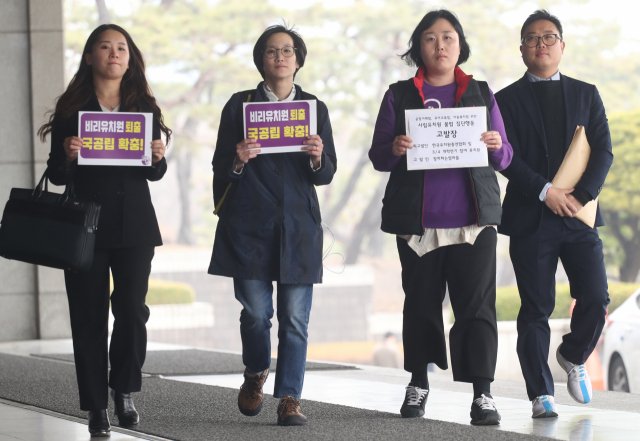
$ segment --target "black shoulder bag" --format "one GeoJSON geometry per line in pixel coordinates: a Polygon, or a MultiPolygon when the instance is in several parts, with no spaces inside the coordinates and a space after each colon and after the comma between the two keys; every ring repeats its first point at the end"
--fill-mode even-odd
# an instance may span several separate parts
{"type": "Polygon", "coordinates": [[[101,206],[93,202],[82,202],[75,197],[72,181],[67,185],[63,194],[48,192],[47,170],[45,172],[34,190],[28,189],[13,188],[5,208],[0,226],[0,256],[9,259],[22,261],[28,263],[68,270],[86,271],[91,267],[94,254],[95,237],[101,206]]]}

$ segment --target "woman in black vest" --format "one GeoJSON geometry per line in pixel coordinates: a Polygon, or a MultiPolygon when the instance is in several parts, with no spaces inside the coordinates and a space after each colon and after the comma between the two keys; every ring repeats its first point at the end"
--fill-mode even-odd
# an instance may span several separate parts
{"type": "Polygon", "coordinates": [[[456,321],[450,332],[450,347],[454,381],[473,382],[474,394],[471,409],[471,423],[480,425],[499,424],[500,417],[490,393],[490,384],[493,380],[497,355],[497,331],[495,305],[497,226],[501,218],[500,193],[495,172],[509,165],[512,155],[498,107],[486,83],[477,82],[457,67],[468,59],[470,52],[463,30],[455,15],[445,9],[428,12],[414,30],[407,51],[402,57],[407,63],[419,67],[414,78],[391,85],[384,97],[378,117],[369,156],[376,170],[391,173],[383,201],[382,230],[397,235],[397,245],[402,267],[402,279],[405,298],[403,326],[404,368],[413,374],[401,410],[402,417],[423,416],[429,390],[427,368],[433,362],[442,369],[448,368],[442,310],[447,285],[456,321]],[[466,107],[487,106],[488,129],[480,139],[487,145],[489,166],[407,171],[407,150],[413,148],[412,139],[406,136],[404,111],[408,109],[466,107]]]}
{"type": "Polygon", "coordinates": [[[146,323],[150,314],[145,302],[154,247],[163,245],[147,182],[160,180],[166,173],[165,146],[160,137],[161,131],[169,141],[171,131],[166,125],[145,78],[145,67],[142,55],[127,32],[118,25],[100,25],[93,31],[86,42],[79,68],[66,90],[59,98],[48,123],[39,129],[42,140],[51,132],[51,151],[48,163],[48,175],[52,183],[63,186],[72,181],[78,199],[96,202],[101,206],[93,264],[88,272],[64,271],[69,303],[76,369],[81,409],[88,411],[89,431],[92,436],[109,436],[110,425],[107,413],[108,393],[110,388],[120,426],[137,425],[139,418],[130,394],[141,390],[141,370],[146,354],[146,323]],[[152,165],[147,167],[78,165],[77,159],[83,141],[78,136],[78,111],[111,112],[150,112],[154,118],[152,134],[152,165]],[[110,348],[108,342],[109,301],[115,318],[110,348]],[[113,277],[113,291],[110,296],[110,271],[113,277]],[[108,361],[112,367],[108,374],[108,361]]]}
{"type": "Polygon", "coordinates": [[[301,412],[299,401],[303,384],[307,346],[307,331],[314,283],[322,283],[322,246],[323,236],[320,212],[315,186],[330,184],[336,170],[337,163],[329,117],[326,105],[293,83],[295,75],[305,62],[307,51],[303,40],[296,32],[281,25],[268,27],[257,41],[253,51],[254,63],[264,80],[254,89],[234,94],[223,109],[213,161],[215,210],[219,216],[209,273],[233,278],[236,299],[243,305],[240,320],[245,380],[238,397],[239,410],[246,416],[258,415],[262,407],[263,388],[271,363],[270,330],[273,313],[273,281],[277,284],[278,351],[274,397],[281,399],[277,411],[279,425],[303,425],[308,420],[301,412]],[[317,135],[308,135],[301,152],[260,154],[260,140],[243,138],[243,102],[285,102],[295,100],[317,100],[317,135]]]}

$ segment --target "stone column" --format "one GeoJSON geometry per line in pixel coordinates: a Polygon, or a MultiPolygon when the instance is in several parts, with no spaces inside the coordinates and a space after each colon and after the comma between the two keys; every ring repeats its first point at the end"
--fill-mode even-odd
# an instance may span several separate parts
{"type": "MultiPolygon", "coordinates": [[[[4,63],[0,64],[0,132],[3,145],[0,160],[0,204],[4,205],[12,187],[32,188],[45,170],[49,149],[49,139],[43,144],[37,136],[37,130],[46,121],[45,112],[53,108],[55,98],[64,91],[64,59],[62,0],[2,0],[0,7],[0,47],[4,48],[4,63]]],[[[70,336],[69,320],[62,271],[39,267],[5,259],[0,260],[0,341],[66,337],[70,336]]]]}

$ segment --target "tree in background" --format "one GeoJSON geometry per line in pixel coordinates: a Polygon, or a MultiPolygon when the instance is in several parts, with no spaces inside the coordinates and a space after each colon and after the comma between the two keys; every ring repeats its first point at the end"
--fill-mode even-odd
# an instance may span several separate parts
{"type": "MultiPolygon", "coordinates": [[[[283,9],[279,4],[256,1],[248,9],[247,2],[194,0],[131,0],[127,10],[101,9],[110,0],[65,0],[65,35],[67,46],[68,71],[75,71],[86,35],[98,24],[99,18],[110,14],[112,20],[128,29],[145,55],[152,87],[167,120],[174,131],[174,139],[167,156],[176,171],[179,197],[172,208],[180,213],[180,225],[176,240],[180,243],[210,242],[215,222],[209,187],[206,195],[194,192],[192,167],[199,153],[213,150],[222,107],[233,92],[254,87],[261,79],[253,65],[251,52],[256,39],[266,26],[284,20],[297,25],[309,48],[308,62],[295,81],[325,101],[329,107],[341,165],[332,185],[326,187],[320,195],[325,222],[330,225],[346,254],[348,263],[355,263],[363,252],[380,257],[384,236],[379,230],[381,200],[388,175],[373,171],[367,156],[380,103],[389,83],[412,77],[414,70],[403,64],[398,55],[404,52],[411,32],[425,13],[440,5],[440,1],[382,0],[373,3],[357,0],[336,8],[326,8],[319,2],[303,9],[283,9]],[[192,221],[193,206],[201,211],[207,224],[200,234],[192,221]],[[194,231],[205,240],[194,238],[194,231]]],[[[597,84],[607,108],[628,109],[640,108],[640,95],[628,92],[640,88],[640,57],[618,56],[612,51],[619,39],[619,28],[599,21],[560,17],[563,21],[567,46],[561,72],[597,84]]],[[[520,23],[507,26],[504,19],[515,5],[511,0],[450,0],[446,6],[459,16],[471,45],[472,57],[462,68],[480,80],[487,80],[495,92],[522,76],[525,70],[518,51],[520,23]]],[[[582,5],[587,0],[565,0],[562,4],[582,5]]],[[[619,159],[614,143],[614,168],[619,159]]],[[[542,2],[541,7],[556,6],[550,2],[542,2]]]]}
{"type": "Polygon", "coordinates": [[[640,110],[615,114],[609,118],[609,124],[612,137],[614,160],[599,199],[606,225],[602,230],[607,260],[618,266],[620,282],[634,282],[640,270],[640,172],[640,110]]]}

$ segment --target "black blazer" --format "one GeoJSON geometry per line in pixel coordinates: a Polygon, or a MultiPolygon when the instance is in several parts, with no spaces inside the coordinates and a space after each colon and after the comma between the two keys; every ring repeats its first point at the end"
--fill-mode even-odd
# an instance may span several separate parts
{"type": "MultiPolygon", "coordinates": [[[[508,139],[513,148],[514,153],[512,163],[501,173],[509,179],[503,204],[503,216],[498,232],[511,236],[516,236],[532,234],[539,228],[545,204],[539,200],[540,192],[549,181],[549,168],[546,138],[541,114],[530,82],[525,73],[524,77],[495,94],[504,122],[508,139]]],[[[581,125],[585,127],[586,135],[591,148],[591,155],[585,172],[576,187],[582,188],[594,199],[599,195],[613,160],[611,139],[607,119],[602,101],[595,86],[561,75],[561,79],[566,111],[566,129],[565,154],[570,144],[577,126],[581,125]]],[[[577,219],[564,217],[564,222],[571,229],[590,228],[577,219]]],[[[598,206],[595,227],[605,225],[598,206]]]]}
{"type": "MultiPolygon", "coordinates": [[[[65,185],[72,180],[74,184],[76,196],[80,199],[95,202],[101,205],[101,211],[96,238],[96,246],[102,248],[145,246],[161,246],[162,241],[155,212],[152,203],[147,181],[157,181],[163,177],[167,169],[165,157],[152,167],[118,166],[78,166],[76,161],[69,170],[64,167],[66,156],[63,145],[65,138],[78,135],[78,113],[74,113],[62,126],[53,130],[51,140],[51,152],[47,162],[50,181],[56,185],[65,185]]],[[[102,111],[95,93],[79,111],[102,111]]],[[[154,120],[152,135],[153,140],[160,139],[160,129],[158,123],[154,120]]],[[[119,111],[127,112],[123,102],[119,111]]]]}

